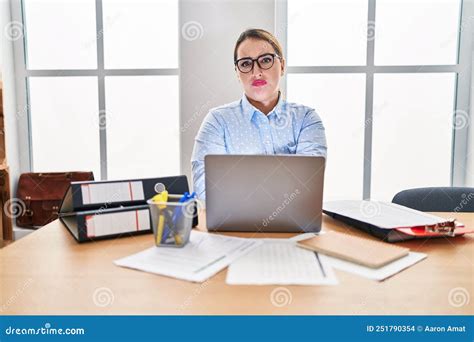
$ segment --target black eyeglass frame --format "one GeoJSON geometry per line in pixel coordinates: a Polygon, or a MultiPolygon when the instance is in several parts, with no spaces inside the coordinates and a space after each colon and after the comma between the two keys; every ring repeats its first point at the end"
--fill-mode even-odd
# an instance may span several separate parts
{"type": "Polygon", "coordinates": [[[242,73],[251,73],[255,65],[256,61],[260,69],[265,70],[272,68],[275,62],[275,58],[279,58],[281,62],[281,58],[282,57],[277,54],[273,53],[266,53],[254,58],[248,57],[244,57],[239,59],[235,61],[234,62],[235,67],[242,73]],[[258,60],[265,56],[272,56],[273,60],[273,62],[271,66],[267,68],[263,68],[260,64],[258,60]],[[238,63],[243,60],[248,60],[252,62],[252,66],[250,70],[245,72],[240,69],[238,65],[238,63]]]}

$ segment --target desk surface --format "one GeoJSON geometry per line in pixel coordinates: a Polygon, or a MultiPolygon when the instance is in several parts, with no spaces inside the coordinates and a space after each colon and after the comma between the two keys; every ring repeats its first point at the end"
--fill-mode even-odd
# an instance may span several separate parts
{"type": "MultiPolygon", "coordinates": [[[[147,235],[80,244],[76,242],[59,221],[55,221],[41,229],[0,250],[0,314],[341,314],[474,314],[474,298],[460,307],[463,296],[474,297],[474,235],[449,239],[415,240],[397,244],[428,255],[427,259],[382,282],[374,281],[336,270],[340,284],[336,286],[243,286],[225,285],[226,269],[206,282],[197,284],[115,266],[113,260],[141,251],[153,245],[152,235],[147,235]],[[271,303],[272,291],[282,291],[289,299],[286,305],[276,306],[271,303]]],[[[342,231],[357,235],[368,236],[325,215],[322,229],[342,231]]],[[[277,233],[270,234],[238,233],[228,233],[232,235],[246,237],[289,237],[295,234],[277,233]]],[[[455,214],[457,218],[468,226],[474,226],[474,214],[455,214]]],[[[441,216],[449,217],[454,215],[437,213],[441,216]]]]}

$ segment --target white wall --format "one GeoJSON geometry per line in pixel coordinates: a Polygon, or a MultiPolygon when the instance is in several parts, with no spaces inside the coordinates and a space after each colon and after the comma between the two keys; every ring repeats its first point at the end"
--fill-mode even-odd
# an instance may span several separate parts
{"type": "Polygon", "coordinates": [[[470,122],[468,152],[467,164],[466,181],[466,186],[474,187],[474,35],[473,33],[472,54],[472,64],[471,90],[470,113],[470,122]]]}
{"type": "Polygon", "coordinates": [[[6,147],[6,151],[7,161],[10,168],[10,184],[13,197],[16,192],[16,186],[18,178],[20,172],[19,159],[20,152],[18,146],[18,114],[16,110],[15,75],[13,53],[13,45],[11,41],[7,39],[5,32],[6,26],[11,24],[10,5],[8,0],[0,0],[0,69],[2,74],[5,127],[6,147]]]}
{"type": "Polygon", "coordinates": [[[233,51],[235,42],[241,32],[248,28],[262,28],[274,33],[275,4],[273,0],[232,0],[220,1],[182,0],[180,4],[180,26],[183,30],[180,39],[180,100],[181,154],[181,171],[188,176],[188,182],[192,184],[190,163],[195,137],[202,121],[210,108],[234,101],[240,98],[243,92],[235,74],[233,63],[233,51]],[[195,36],[200,38],[191,41],[195,36]],[[194,31],[197,35],[191,35],[194,31]]]}

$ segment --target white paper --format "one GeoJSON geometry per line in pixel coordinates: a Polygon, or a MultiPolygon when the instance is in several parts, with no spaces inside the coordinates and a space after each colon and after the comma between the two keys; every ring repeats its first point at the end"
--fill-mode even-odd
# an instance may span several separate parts
{"type": "Polygon", "coordinates": [[[437,216],[411,209],[406,207],[392,203],[372,201],[346,200],[324,202],[323,207],[324,210],[331,212],[360,221],[368,223],[381,228],[391,229],[395,228],[433,225],[446,222],[446,220],[437,216]]]}
{"type": "Polygon", "coordinates": [[[292,241],[299,241],[307,239],[320,235],[325,234],[325,231],[321,230],[320,232],[316,233],[303,233],[295,236],[289,239],[292,241]]]}
{"type": "Polygon", "coordinates": [[[257,239],[248,239],[232,237],[201,232],[193,230],[191,233],[190,240],[187,245],[182,248],[160,247],[153,247],[133,255],[114,261],[116,265],[167,276],[189,281],[198,282],[202,282],[214,275],[226,267],[232,262],[261,244],[262,242],[257,239]]]}
{"type": "Polygon", "coordinates": [[[377,269],[367,267],[347,261],[327,256],[326,257],[329,264],[335,268],[368,278],[381,281],[393,275],[398,273],[407,268],[426,258],[427,254],[413,252],[410,251],[408,255],[377,269]]]}
{"type": "Polygon", "coordinates": [[[233,285],[336,285],[338,282],[332,269],[327,262],[326,256],[307,250],[297,247],[295,241],[287,239],[263,239],[265,243],[254,249],[231,264],[228,269],[226,283],[233,285]]]}

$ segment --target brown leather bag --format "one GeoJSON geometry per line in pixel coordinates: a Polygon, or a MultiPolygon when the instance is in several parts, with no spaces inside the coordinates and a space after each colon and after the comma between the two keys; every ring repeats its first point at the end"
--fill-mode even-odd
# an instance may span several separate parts
{"type": "Polygon", "coordinates": [[[93,172],[59,172],[57,173],[25,173],[20,175],[17,191],[17,199],[21,204],[22,207],[16,220],[16,222],[19,227],[36,229],[58,218],[59,207],[64,196],[69,186],[71,181],[83,181],[94,180],[93,172]]]}

